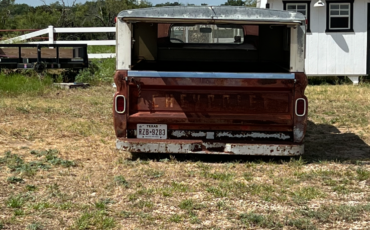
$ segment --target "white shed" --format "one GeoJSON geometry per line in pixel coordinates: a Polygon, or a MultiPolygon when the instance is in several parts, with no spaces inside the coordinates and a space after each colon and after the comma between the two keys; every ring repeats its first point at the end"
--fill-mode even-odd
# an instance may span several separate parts
{"type": "Polygon", "coordinates": [[[369,20],[368,11],[369,13],[370,0],[268,0],[257,0],[257,7],[300,12],[306,16],[307,22],[306,61],[305,65],[306,67],[305,71],[308,76],[347,76],[352,80],[354,84],[358,84],[358,76],[369,75],[369,58],[367,54],[369,47],[369,38],[368,34],[369,26],[369,20]]]}

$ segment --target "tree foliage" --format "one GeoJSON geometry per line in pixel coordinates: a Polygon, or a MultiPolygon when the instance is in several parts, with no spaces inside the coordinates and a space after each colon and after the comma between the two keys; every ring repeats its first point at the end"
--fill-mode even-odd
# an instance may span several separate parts
{"type": "MultiPolygon", "coordinates": [[[[139,3],[135,0],[100,0],[88,1],[83,4],[76,3],[76,0],[68,1],[69,5],[67,4],[67,0],[60,0],[52,4],[48,4],[44,1],[43,5],[35,7],[29,6],[26,4],[15,4],[15,0],[0,0],[0,29],[43,29],[51,25],[58,27],[109,27],[114,26],[114,20],[120,11],[130,9],[149,7],[152,5],[147,1],[143,0],[139,3]]],[[[62,34],[58,36],[70,39],[99,39],[103,34],[62,34]]],[[[101,39],[113,39],[113,34],[108,33],[101,39]]],[[[0,37],[7,35],[3,33],[0,33],[0,37]]]]}
{"type": "Polygon", "coordinates": [[[172,2],[174,3],[167,2],[165,3],[158,4],[154,5],[157,7],[170,6],[181,6],[182,4],[178,2],[172,2]]]}
{"type": "Polygon", "coordinates": [[[15,0],[1,0],[0,3],[0,29],[2,29],[6,28],[5,24],[6,25],[9,19],[10,13],[10,8],[13,4],[14,5],[15,0]]]}
{"type": "Polygon", "coordinates": [[[0,7],[6,7],[10,5],[13,5],[15,2],[15,0],[1,0],[0,3],[0,7]]]}
{"type": "Polygon", "coordinates": [[[228,1],[224,4],[222,5],[231,6],[243,6],[245,5],[245,1],[241,0],[226,0],[228,1]]]}
{"type": "MultiPolygon", "coordinates": [[[[114,19],[120,11],[130,9],[149,7],[153,5],[146,0],[136,1],[138,0],[89,0],[82,4],[76,2],[76,0],[59,0],[52,4],[48,4],[43,0],[44,4],[40,6],[34,7],[24,4],[16,4],[14,0],[0,0],[0,29],[42,29],[46,28],[50,25],[57,27],[109,27],[114,26],[114,19]]],[[[99,33],[95,34],[84,34],[58,34],[60,39],[76,40],[93,39],[113,39],[114,34],[110,33],[104,34],[99,33]]],[[[229,0],[223,5],[240,6],[255,6],[256,0],[229,0]]],[[[179,1],[171,2],[167,2],[155,5],[156,7],[165,6],[184,6],[179,1]]],[[[7,34],[0,32],[0,37],[5,36],[14,36],[20,34],[7,34]]],[[[185,4],[189,6],[194,4],[185,4]]]]}
{"type": "Polygon", "coordinates": [[[255,7],[256,5],[256,0],[243,0],[245,1],[241,0],[226,0],[228,1],[221,5],[230,6],[240,6],[255,7]]]}

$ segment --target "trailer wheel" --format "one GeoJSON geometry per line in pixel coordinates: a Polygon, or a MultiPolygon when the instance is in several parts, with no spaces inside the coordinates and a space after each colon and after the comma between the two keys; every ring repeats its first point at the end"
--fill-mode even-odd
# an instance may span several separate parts
{"type": "Polygon", "coordinates": [[[47,68],[46,63],[42,62],[36,62],[34,65],[34,70],[39,73],[43,72],[46,68],[46,66],[47,68]]]}

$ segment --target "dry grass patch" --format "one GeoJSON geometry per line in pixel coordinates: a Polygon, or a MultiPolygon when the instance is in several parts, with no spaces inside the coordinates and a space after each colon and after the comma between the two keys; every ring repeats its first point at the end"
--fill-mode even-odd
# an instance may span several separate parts
{"type": "Polygon", "coordinates": [[[369,130],[370,86],[309,86],[307,90],[310,106],[310,118],[306,142],[306,154],[301,158],[260,158],[225,156],[170,156],[166,155],[152,156],[137,154],[133,156],[129,153],[115,150],[111,110],[113,89],[109,87],[93,87],[86,90],[56,91],[24,97],[0,97],[0,210],[0,229],[190,229],[194,228],[205,229],[333,229],[364,228],[368,226],[370,211],[368,204],[370,200],[370,141],[369,130]]]}

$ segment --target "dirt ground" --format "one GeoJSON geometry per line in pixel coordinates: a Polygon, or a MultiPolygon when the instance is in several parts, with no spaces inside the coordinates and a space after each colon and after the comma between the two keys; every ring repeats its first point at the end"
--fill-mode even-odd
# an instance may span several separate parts
{"type": "Polygon", "coordinates": [[[1,97],[0,105],[0,229],[370,229],[370,85],[353,86],[349,85],[309,86],[306,93],[309,99],[309,122],[305,145],[305,154],[300,158],[291,158],[172,155],[136,155],[116,150],[111,111],[113,88],[106,86],[77,90],[56,90],[37,96],[1,97]]]}

